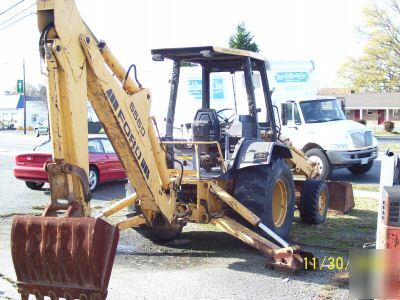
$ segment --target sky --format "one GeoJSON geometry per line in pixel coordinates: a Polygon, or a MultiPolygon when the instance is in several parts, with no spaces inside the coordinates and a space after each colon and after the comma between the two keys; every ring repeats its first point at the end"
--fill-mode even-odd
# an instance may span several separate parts
{"type": "MultiPolygon", "coordinates": [[[[347,56],[360,56],[362,49],[362,43],[357,37],[354,27],[362,25],[362,9],[369,4],[368,0],[248,0],[244,1],[228,0],[205,0],[201,1],[185,0],[143,0],[139,1],[107,0],[75,0],[83,18],[98,38],[105,40],[113,52],[123,65],[128,66],[135,62],[144,78],[151,78],[151,72],[158,71],[151,60],[150,49],[157,48],[207,45],[227,46],[230,35],[234,33],[237,24],[242,21],[252,33],[263,55],[269,60],[314,60],[316,67],[316,72],[320,88],[339,86],[335,79],[338,67],[347,56]]],[[[8,18],[35,3],[35,0],[25,0],[20,4],[0,16],[0,39],[2,46],[0,50],[0,93],[14,85],[17,79],[22,79],[22,61],[25,60],[26,70],[26,82],[33,84],[45,83],[46,79],[41,73],[38,45],[39,35],[36,24],[36,16],[33,14],[6,28],[8,18]]],[[[14,4],[22,0],[0,0],[0,13],[14,4]]],[[[13,20],[35,11],[35,5],[13,20]]]]}

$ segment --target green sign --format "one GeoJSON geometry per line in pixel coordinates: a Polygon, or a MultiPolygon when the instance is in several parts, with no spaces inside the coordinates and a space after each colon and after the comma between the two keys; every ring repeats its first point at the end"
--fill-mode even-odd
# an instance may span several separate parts
{"type": "Polygon", "coordinates": [[[17,93],[22,94],[24,92],[23,81],[24,80],[17,80],[17,93]]]}

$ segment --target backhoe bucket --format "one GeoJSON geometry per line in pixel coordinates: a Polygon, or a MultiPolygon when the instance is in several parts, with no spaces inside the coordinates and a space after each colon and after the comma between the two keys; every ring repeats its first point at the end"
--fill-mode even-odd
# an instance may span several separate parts
{"type": "Polygon", "coordinates": [[[117,228],[100,219],[85,217],[80,218],[70,217],[45,217],[20,215],[13,218],[11,236],[11,245],[12,257],[17,277],[17,288],[23,300],[28,298],[31,293],[39,299],[48,296],[52,299],[62,298],[69,299],[105,299],[107,295],[107,289],[119,237],[119,232],[117,228]]]}
{"type": "Polygon", "coordinates": [[[354,208],[355,205],[353,191],[351,182],[337,181],[327,181],[328,188],[329,192],[329,209],[334,211],[338,214],[345,214],[354,208]]]}

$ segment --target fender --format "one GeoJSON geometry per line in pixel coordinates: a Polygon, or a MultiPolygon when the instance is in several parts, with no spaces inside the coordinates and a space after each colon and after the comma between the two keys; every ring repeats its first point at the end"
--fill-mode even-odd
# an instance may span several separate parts
{"type": "Polygon", "coordinates": [[[263,165],[270,164],[272,159],[277,158],[293,158],[290,149],[284,144],[277,142],[267,142],[262,140],[254,139],[242,138],[238,143],[235,148],[232,158],[231,162],[228,168],[230,170],[236,170],[247,167],[252,166],[263,164],[263,165]]]}

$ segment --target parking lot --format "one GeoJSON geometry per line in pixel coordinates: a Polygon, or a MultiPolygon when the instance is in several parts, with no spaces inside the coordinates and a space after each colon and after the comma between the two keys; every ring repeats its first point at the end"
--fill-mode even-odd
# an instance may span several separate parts
{"type": "MultiPolygon", "coordinates": [[[[327,299],[331,297],[338,299],[348,297],[348,285],[337,280],[338,273],[324,268],[320,271],[309,272],[303,271],[293,275],[264,268],[265,259],[261,254],[224,233],[217,231],[212,226],[188,225],[179,239],[166,245],[155,245],[138,235],[135,231],[130,229],[122,233],[109,287],[109,299],[146,299],[163,298],[168,299],[189,297],[199,299],[258,299],[262,298],[277,299],[327,299]]],[[[18,296],[14,288],[15,276],[11,261],[9,236],[13,214],[40,214],[48,198],[42,191],[33,191],[28,189],[23,182],[15,179],[12,172],[14,155],[31,149],[48,138],[47,136],[37,138],[32,135],[24,136],[16,132],[0,132],[0,189],[2,196],[0,211],[0,234],[2,242],[0,248],[0,299],[16,299],[18,296]]],[[[111,202],[124,196],[124,180],[100,186],[94,194],[92,206],[96,212],[111,202]]],[[[332,177],[336,180],[352,180],[358,183],[378,183],[379,179],[380,165],[379,160],[368,175],[354,179],[347,170],[336,171],[332,177]]],[[[313,251],[318,258],[330,254],[324,249],[312,246],[302,245],[304,250],[313,251]]]]}

